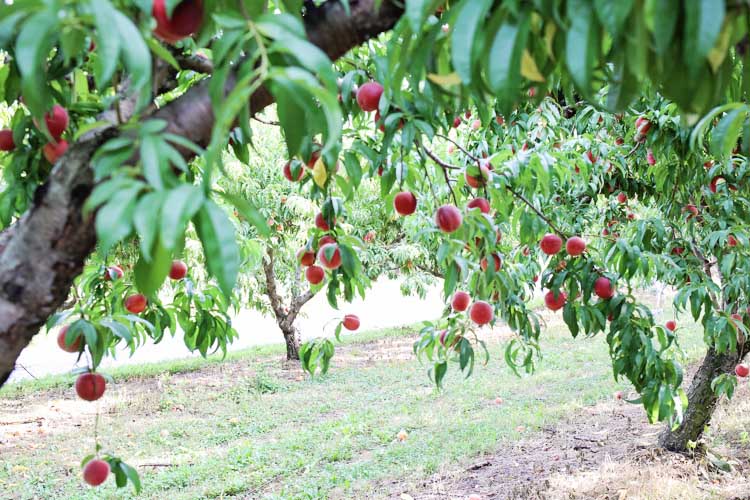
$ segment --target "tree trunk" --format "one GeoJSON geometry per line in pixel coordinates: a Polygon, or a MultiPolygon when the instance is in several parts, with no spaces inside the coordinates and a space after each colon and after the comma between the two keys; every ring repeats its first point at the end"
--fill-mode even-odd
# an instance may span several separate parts
{"type": "Polygon", "coordinates": [[[299,361],[300,334],[296,327],[292,325],[281,330],[285,339],[287,358],[285,359],[292,361],[299,361]]]}
{"type": "Polygon", "coordinates": [[[689,441],[696,442],[701,436],[705,428],[709,423],[719,399],[711,388],[711,384],[714,378],[722,374],[732,372],[741,356],[736,353],[718,354],[712,347],[707,353],[701,365],[696,372],[687,391],[688,399],[688,405],[683,417],[683,421],[677,429],[673,430],[668,426],[659,436],[659,444],[670,451],[681,452],[687,451],[689,441]]]}
{"type": "MultiPolygon", "coordinates": [[[[11,228],[0,234],[0,387],[5,383],[14,367],[16,359],[52,313],[64,303],[74,280],[80,273],[95,244],[95,233],[92,217],[83,217],[82,206],[94,186],[90,165],[91,158],[102,141],[117,132],[108,131],[96,137],[74,143],[54,168],[49,180],[37,190],[32,206],[11,228]]],[[[318,7],[308,1],[304,20],[309,39],[333,60],[372,37],[392,28],[403,12],[403,7],[389,1],[377,2],[381,6],[376,10],[376,0],[350,0],[351,15],[347,14],[341,2],[327,2],[318,7]]],[[[160,118],[167,121],[169,131],[201,145],[208,143],[215,122],[206,80],[146,118],[160,118]]],[[[252,113],[258,112],[274,100],[264,87],[251,96],[252,113]]]]}

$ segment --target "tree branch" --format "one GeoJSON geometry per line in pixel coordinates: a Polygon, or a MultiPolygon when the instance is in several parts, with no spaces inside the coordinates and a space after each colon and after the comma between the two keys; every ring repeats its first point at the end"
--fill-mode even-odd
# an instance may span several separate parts
{"type": "MultiPolygon", "coordinates": [[[[118,133],[113,127],[92,134],[72,145],[53,170],[47,182],[38,188],[30,208],[0,240],[5,245],[0,262],[0,387],[7,381],[20,353],[49,317],[66,299],[73,281],[80,273],[96,242],[93,217],[83,215],[82,206],[95,184],[89,162],[99,146],[118,133]]],[[[333,60],[372,37],[391,29],[402,15],[403,7],[386,0],[376,9],[377,0],[350,1],[351,15],[347,14],[340,2],[327,2],[317,7],[309,5],[304,20],[309,39],[333,60]]],[[[167,130],[202,146],[208,145],[215,120],[206,79],[149,117],[165,119],[168,124],[167,130]]],[[[250,99],[251,115],[256,113],[273,102],[271,94],[262,87],[250,99]]],[[[227,89],[231,89],[236,81],[231,74],[227,80],[227,89]]],[[[182,148],[181,152],[187,159],[194,154],[182,148]]]]}

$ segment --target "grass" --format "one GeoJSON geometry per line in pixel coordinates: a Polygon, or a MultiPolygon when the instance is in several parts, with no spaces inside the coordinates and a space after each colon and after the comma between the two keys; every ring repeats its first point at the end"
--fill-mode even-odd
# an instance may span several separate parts
{"type": "MultiPolygon", "coordinates": [[[[426,375],[426,368],[411,358],[410,351],[417,327],[407,327],[360,334],[346,338],[328,376],[312,379],[298,377],[298,371],[282,371],[278,365],[284,346],[252,348],[220,358],[178,360],[159,364],[123,367],[112,372],[117,383],[102,402],[99,431],[105,450],[113,450],[131,464],[138,465],[144,485],[144,492],[136,498],[131,489],[116,490],[112,481],[96,491],[81,485],[78,461],[93,448],[94,404],[77,401],[69,389],[71,377],[51,377],[12,385],[0,392],[0,410],[19,409],[22,416],[43,412],[50,421],[42,437],[32,431],[0,439],[0,498],[89,499],[113,498],[184,499],[237,498],[300,499],[386,497],[389,480],[413,481],[465,464],[482,452],[490,452],[603,399],[610,399],[614,391],[629,389],[613,380],[604,337],[572,340],[558,319],[542,334],[544,358],[536,374],[519,380],[502,361],[503,342],[490,342],[491,362],[466,380],[452,366],[442,392],[436,391],[426,375]],[[401,428],[409,434],[405,443],[395,439],[401,428]],[[53,415],[48,410],[48,405],[64,409],[53,415]],[[497,395],[505,400],[500,406],[493,402],[497,395]]],[[[693,325],[680,333],[689,360],[700,355],[701,333],[693,325]]]]}

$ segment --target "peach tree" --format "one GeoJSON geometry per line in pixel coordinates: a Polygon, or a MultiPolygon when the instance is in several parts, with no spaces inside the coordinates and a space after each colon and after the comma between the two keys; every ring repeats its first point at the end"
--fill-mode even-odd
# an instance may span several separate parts
{"type": "MultiPolygon", "coordinates": [[[[19,354],[39,330],[72,297],[74,314],[62,344],[93,358],[80,392],[93,399],[104,387],[94,361],[118,342],[135,345],[144,334],[158,337],[176,321],[187,331],[205,332],[190,342],[197,348],[220,347],[236,335],[226,319],[241,267],[259,253],[239,241],[229,210],[236,210],[262,237],[269,234],[261,193],[235,188],[225,160],[229,150],[246,165],[256,137],[250,120],[273,102],[287,147],[288,179],[310,171],[299,192],[319,207],[311,239],[333,238],[317,250],[312,282],[324,282],[330,303],[364,293],[369,280],[360,257],[363,240],[345,224],[364,177],[377,182],[382,204],[409,218],[407,237],[425,248],[427,269],[445,277],[446,316],[425,329],[414,349],[434,362],[432,375],[439,383],[453,356],[464,370],[474,366],[474,329],[502,318],[517,334],[505,357],[512,366],[532,370],[540,329],[538,318],[526,305],[536,275],[545,289],[547,307],[560,310],[572,334],[607,335],[615,375],[631,381],[651,419],[671,422],[663,443],[678,450],[699,437],[720,394],[730,394],[735,382],[729,374],[745,355],[748,232],[745,151],[746,105],[747,5],[721,0],[609,1],[591,0],[406,0],[311,1],[293,0],[29,0],[4,4],[0,13],[0,96],[13,115],[0,137],[3,178],[0,211],[0,383],[7,381],[19,354]],[[708,352],[685,397],[681,370],[670,353],[680,331],[660,325],[632,291],[634,286],[654,278],[680,287],[675,304],[703,322],[708,352]],[[203,288],[201,307],[184,273],[202,261],[212,282],[203,288]],[[110,256],[136,248],[133,272],[120,280],[110,256]],[[201,257],[181,266],[188,231],[201,242],[201,257]],[[169,308],[163,284],[170,274],[181,277],[169,308]],[[213,335],[201,324],[221,326],[213,335]]],[[[113,468],[118,486],[138,479],[132,468],[96,448],[95,458],[85,461],[84,480],[99,485],[113,468]]],[[[332,345],[313,344],[305,352],[305,365],[327,364],[332,345]]]]}

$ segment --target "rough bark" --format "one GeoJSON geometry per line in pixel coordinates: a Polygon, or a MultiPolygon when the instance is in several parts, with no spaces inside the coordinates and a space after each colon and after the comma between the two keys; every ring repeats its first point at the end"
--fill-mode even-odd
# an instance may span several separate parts
{"type": "Polygon", "coordinates": [[[722,374],[732,372],[741,357],[737,353],[719,354],[714,349],[709,349],[701,365],[696,372],[687,391],[688,399],[688,406],[684,413],[683,420],[680,426],[673,431],[668,427],[659,435],[659,444],[670,451],[685,452],[690,441],[697,442],[702,435],[705,428],[709,423],[719,399],[711,388],[711,384],[714,378],[722,374]]]}
{"type": "Polygon", "coordinates": [[[266,293],[268,297],[278,325],[284,337],[287,351],[287,360],[299,360],[299,356],[300,334],[294,323],[303,305],[313,298],[313,293],[309,290],[301,294],[294,295],[288,308],[285,307],[283,300],[279,292],[275,277],[274,254],[272,247],[267,247],[267,258],[263,263],[263,267],[266,283],[266,293]]]}
{"type": "Polygon", "coordinates": [[[7,380],[21,351],[66,298],[73,280],[82,270],[85,260],[94,248],[96,240],[92,221],[82,214],[82,207],[92,188],[92,172],[87,166],[92,154],[113,130],[79,144],[66,155],[58,168],[54,169],[48,181],[37,189],[32,207],[9,231],[10,236],[4,243],[0,261],[0,386],[7,380]]]}
{"type": "MultiPolygon", "coordinates": [[[[53,312],[64,303],[74,279],[81,271],[86,258],[93,251],[95,240],[93,221],[82,214],[82,205],[93,187],[93,179],[90,170],[90,160],[97,148],[113,131],[108,131],[74,144],[53,170],[49,180],[39,188],[31,208],[10,228],[0,235],[0,328],[0,387],[7,380],[21,351],[53,312]]],[[[376,11],[375,0],[351,0],[351,16],[347,16],[339,2],[327,2],[319,7],[308,6],[305,22],[309,38],[333,60],[368,39],[392,28],[403,12],[402,8],[386,0],[376,11]]],[[[169,131],[205,146],[210,139],[214,119],[206,80],[151,116],[167,120],[169,131]]],[[[255,113],[272,103],[272,96],[263,88],[251,97],[251,112],[255,113]]]]}

